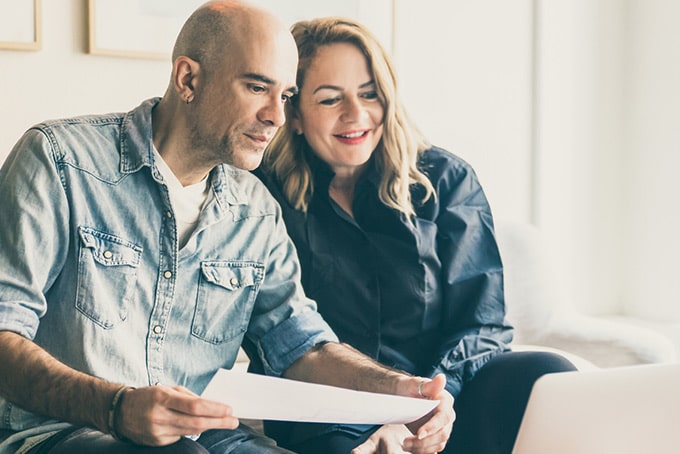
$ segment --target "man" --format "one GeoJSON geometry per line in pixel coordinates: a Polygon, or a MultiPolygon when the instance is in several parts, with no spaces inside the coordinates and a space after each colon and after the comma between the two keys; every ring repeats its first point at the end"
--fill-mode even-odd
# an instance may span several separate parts
{"type": "Polygon", "coordinates": [[[444,391],[443,376],[429,381],[387,370],[338,341],[302,291],[295,251],[285,232],[279,207],[256,178],[246,171],[258,166],[265,146],[284,121],[283,103],[295,94],[296,50],[292,37],[281,22],[264,11],[237,2],[219,1],[204,4],[187,21],[174,45],[172,77],[164,98],[147,100],[132,112],[45,122],[30,129],[19,141],[0,171],[0,198],[3,204],[0,234],[0,453],[215,452],[285,452],[267,439],[239,425],[229,406],[197,397],[218,368],[232,366],[242,341],[268,374],[368,391],[434,398],[442,401],[432,415],[412,425],[415,435],[404,442],[405,451],[434,452],[443,447],[453,423],[452,397],[444,391]]]}

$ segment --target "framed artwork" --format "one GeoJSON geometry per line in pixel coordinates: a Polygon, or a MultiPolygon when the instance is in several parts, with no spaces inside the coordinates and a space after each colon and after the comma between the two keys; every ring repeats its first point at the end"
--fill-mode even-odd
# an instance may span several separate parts
{"type": "Polygon", "coordinates": [[[88,0],[89,40],[89,53],[100,55],[154,59],[168,59],[171,54],[175,39],[185,21],[196,8],[207,0],[88,0]]]}
{"type": "MultiPolygon", "coordinates": [[[[155,59],[169,59],[176,37],[184,22],[197,7],[206,0],[88,0],[89,32],[89,53],[101,55],[155,59]]],[[[373,31],[388,50],[392,48],[393,0],[251,0],[252,3],[270,11],[278,16],[289,25],[298,20],[324,16],[345,16],[361,21],[373,31]]]]}
{"type": "Polygon", "coordinates": [[[11,0],[0,0],[0,49],[23,50],[39,50],[42,45],[42,0],[25,0],[21,1],[11,0]]]}

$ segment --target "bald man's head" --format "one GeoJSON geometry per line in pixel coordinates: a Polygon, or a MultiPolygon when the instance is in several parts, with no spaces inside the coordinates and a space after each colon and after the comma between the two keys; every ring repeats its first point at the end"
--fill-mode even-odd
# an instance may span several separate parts
{"type": "Polygon", "coordinates": [[[154,110],[154,143],[164,157],[172,155],[186,167],[189,182],[196,175],[204,177],[208,170],[217,164],[226,163],[245,169],[253,169],[259,165],[263,151],[277,130],[285,121],[284,104],[296,93],[297,47],[290,31],[279,19],[267,12],[244,3],[223,0],[205,3],[191,15],[180,32],[173,53],[173,68],[170,82],[165,94],[154,110]]]}
{"type": "Polygon", "coordinates": [[[190,16],[184,25],[179,34],[174,47],[172,57],[173,61],[182,56],[188,57],[200,63],[204,71],[208,74],[214,73],[216,69],[234,53],[241,53],[245,51],[251,38],[264,35],[269,36],[276,33],[289,33],[287,28],[278,18],[263,10],[243,2],[228,0],[216,0],[205,3],[190,16]]]}

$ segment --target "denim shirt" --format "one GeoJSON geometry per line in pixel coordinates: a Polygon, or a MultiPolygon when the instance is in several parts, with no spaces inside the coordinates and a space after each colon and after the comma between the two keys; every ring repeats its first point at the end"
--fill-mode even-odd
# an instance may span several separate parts
{"type": "MultiPolygon", "coordinates": [[[[280,208],[261,182],[250,173],[223,164],[213,169],[209,178],[210,194],[195,230],[184,248],[179,249],[174,214],[163,179],[154,164],[152,148],[151,112],[159,99],[150,99],[128,114],[111,114],[45,122],[29,129],[16,145],[0,171],[0,197],[3,213],[0,217],[0,330],[12,331],[33,340],[60,361],[77,370],[111,381],[139,387],[156,384],[180,385],[200,394],[218,368],[232,368],[242,342],[257,354],[266,374],[278,376],[315,344],[338,339],[317,312],[315,303],[304,296],[295,248],[287,235],[280,208]]],[[[54,427],[46,418],[28,413],[0,397],[0,437],[14,434],[12,441],[54,427]]]]}

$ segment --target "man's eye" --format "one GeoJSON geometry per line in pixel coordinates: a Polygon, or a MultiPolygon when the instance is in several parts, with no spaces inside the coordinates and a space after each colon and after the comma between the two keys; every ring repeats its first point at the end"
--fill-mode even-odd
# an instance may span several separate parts
{"type": "Polygon", "coordinates": [[[320,101],[320,104],[327,105],[333,105],[339,102],[340,100],[340,98],[336,97],[335,98],[325,99],[320,101]]]}
{"type": "Polygon", "coordinates": [[[291,101],[292,95],[283,94],[281,98],[283,103],[286,103],[291,101]]]}
{"type": "Polygon", "coordinates": [[[263,86],[257,85],[250,85],[249,88],[255,93],[261,93],[265,91],[265,89],[263,86]]]}

